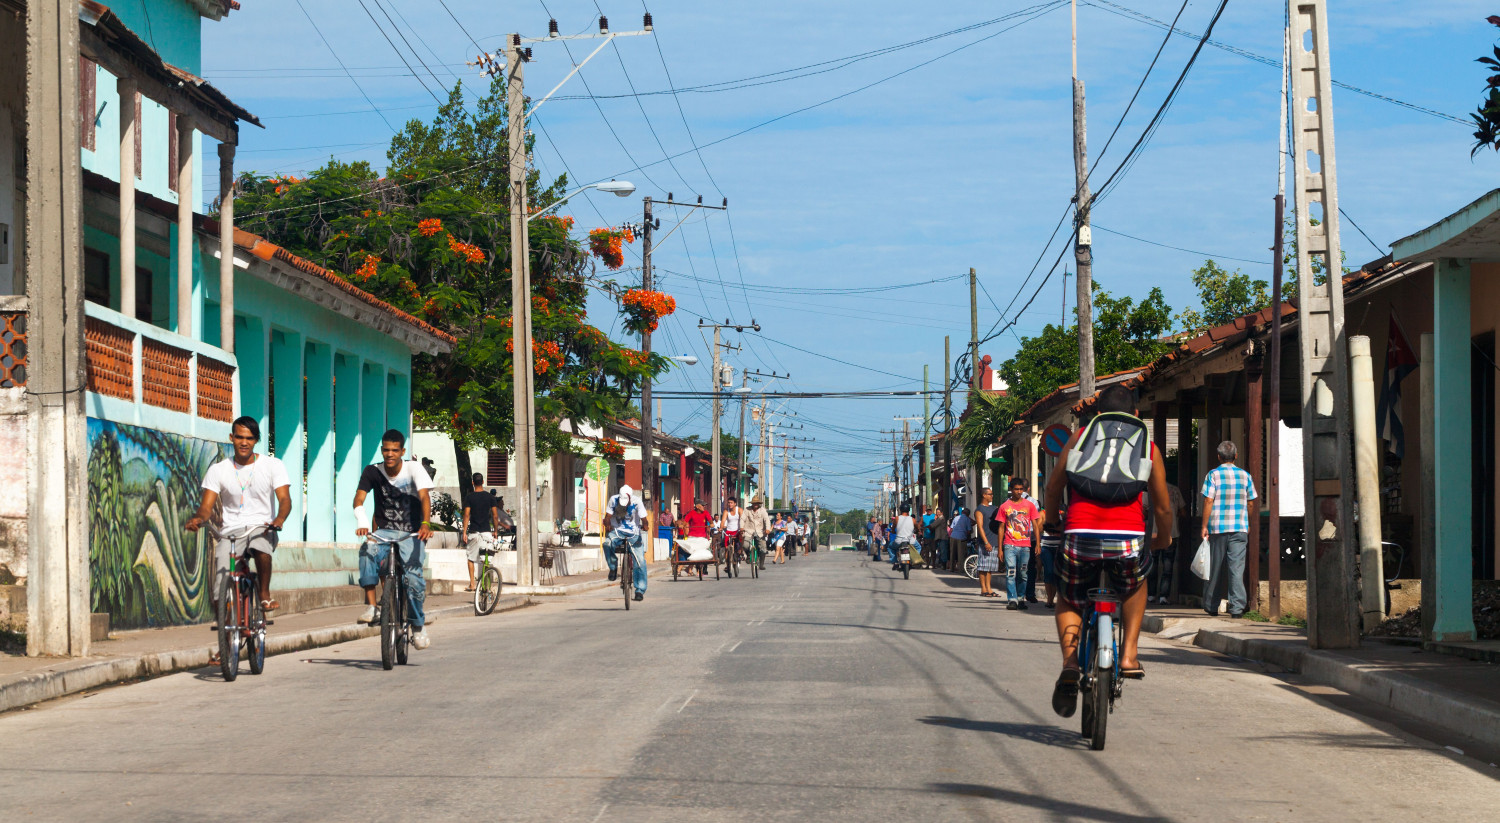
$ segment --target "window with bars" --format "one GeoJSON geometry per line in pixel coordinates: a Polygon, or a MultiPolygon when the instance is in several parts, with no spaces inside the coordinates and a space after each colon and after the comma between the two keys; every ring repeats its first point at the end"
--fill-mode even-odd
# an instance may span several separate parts
{"type": "Polygon", "coordinates": [[[486,484],[490,486],[508,486],[508,452],[504,450],[497,450],[493,449],[488,451],[486,471],[486,484]]]}

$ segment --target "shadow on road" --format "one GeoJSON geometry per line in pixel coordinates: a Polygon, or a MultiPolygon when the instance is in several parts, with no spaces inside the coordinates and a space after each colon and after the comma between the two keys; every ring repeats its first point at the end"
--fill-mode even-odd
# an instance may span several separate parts
{"type": "MultiPolygon", "coordinates": [[[[322,658],[304,658],[300,662],[374,671],[383,669],[381,662],[377,660],[369,660],[322,658]]],[[[418,664],[407,664],[407,668],[415,668],[418,664]]]]}
{"type": "Polygon", "coordinates": [[[970,731],[989,732],[1057,747],[1079,749],[1088,749],[1087,744],[1076,731],[1070,730],[1047,724],[1039,724],[975,720],[967,718],[938,716],[919,718],[921,723],[970,731]]]}
{"type": "Polygon", "coordinates": [[[1068,819],[1107,821],[1123,823],[1145,823],[1149,821],[1167,821],[1171,818],[1131,814],[1084,804],[1057,800],[1052,798],[997,787],[960,783],[930,783],[930,790],[959,795],[992,799],[1005,803],[1049,811],[1068,819]]]}

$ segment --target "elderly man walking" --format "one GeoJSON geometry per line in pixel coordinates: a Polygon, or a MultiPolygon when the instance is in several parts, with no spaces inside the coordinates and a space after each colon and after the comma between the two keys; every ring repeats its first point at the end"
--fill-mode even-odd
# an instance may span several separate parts
{"type": "Polygon", "coordinates": [[[1202,508],[1202,537],[1210,543],[1210,572],[1204,588],[1203,607],[1208,614],[1217,616],[1221,600],[1219,590],[1227,569],[1228,611],[1232,618],[1240,618],[1248,605],[1244,580],[1250,519],[1256,515],[1254,502],[1258,496],[1250,474],[1236,465],[1237,448],[1233,442],[1227,440],[1218,445],[1217,454],[1220,464],[1206,475],[1201,492],[1206,501],[1202,508]]]}

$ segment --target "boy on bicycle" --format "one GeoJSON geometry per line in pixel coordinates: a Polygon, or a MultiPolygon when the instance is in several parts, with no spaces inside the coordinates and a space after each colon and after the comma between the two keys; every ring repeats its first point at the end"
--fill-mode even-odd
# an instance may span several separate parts
{"type": "Polygon", "coordinates": [[[647,584],[642,528],[643,502],[635,498],[633,490],[627,485],[622,485],[617,495],[610,498],[607,504],[609,532],[605,540],[605,555],[609,570],[609,581],[618,580],[618,552],[622,547],[630,552],[633,562],[633,579],[636,601],[643,600],[647,584]]]}
{"type": "Polygon", "coordinates": [[[186,531],[195,532],[206,522],[216,517],[219,522],[214,547],[214,581],[210,596],[216,601],[230,571],[232,541],[249,533],[249,539],[241,544],[255,560],[261,609],[268,613],[278,609],[280,604],[271,598],[269,590],[272,571],[272,555],[278,543],[277,533],[290,515],[289,475],[283,463],[275,457],[254,453],[260,438],[259,424],[253,417],[243,416],[231,423],[232,457],[214,463],[205,474],[201,484],[201,500],[197,513],[184,524],[186,531]]]}
{"type": "MultiPolygon", "coordinates": [[[[412,645],[420,651],[431,644],[424,627],[425,582],[422,567],[424,542],[431,537],[430,520],[432,478],[419,463],[404,460],[406,435],[395,429],[389,429],[383,434],[381,445],[382,462],[367,466],[362,473],[353,502],[358,537],[372,535],[379,540],[396,541],[408,593],[409,623],[413,630],[412,645]],[[364,507],[367,496],[374,491],[374,514],[364,507]]],[[[364,588],[367,608],[357,621],[372,624],[378,622],[375,588],[380,581],[380,570],[392,545],[388,542],[373,543],[365,541],[359,551],[360,585],[364,588]]]]}

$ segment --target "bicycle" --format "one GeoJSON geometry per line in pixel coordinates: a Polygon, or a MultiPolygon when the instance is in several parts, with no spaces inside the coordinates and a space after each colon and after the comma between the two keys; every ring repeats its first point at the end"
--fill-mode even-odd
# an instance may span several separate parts
{"type": "Polygon", "coordinates": [[[975,539],[971,538],[966,541],[967,555],[963,563],[963,571],[968,578],[977,580],[977,566],[979,559],[977,548],[978,548],[978,543],[975,539]]]}
{"type": "Polygon", "coordinates": [[[716,554],[720,559],[724,568],[725,579],[737,577],[739,573],[738,566],[738,556],[740,552],[740,545],[739,536],[736,532],[733,542],[725,542],[725,532],[719,530],[714,533],[714,538],[716,545],[716,554]]]}
{"type": "Polygon", "coordinates": [[[751,575],[752,579],[757,579],[761,568],[765,558],[765,550],[762,546],[762,541],[752,536],[749,547],[742,550],[746,557],[746,561],[751,571],[751,575]]]}
{"type": "Polygon", "coordinates": [[[618,577],[623,596],[625,610],[630,610],[634,592],[633,574],[634,566],[634,556],[628,541],[622,538],[612,538],[620,545],[616,547],[615,552],[618,559],[618,577]]]}
{"type": "Polygon", "coordinates": [[[381,564],[380,575],[382,587],[379,621],[381,638],[381,662],[384,670],[391,670],[394,664],[407,665],[412,633],[407,617],[409,596],[404,574],[404,565],[400,559],[399,543],[411,537],[412,533],[398,531],[399,537],[381,538],[370,532],[366,541],[373,545],[385,544],[387,548],[387,559],[381,564]]]}
{"type": "Polygon", "coordinates": [[[237,678],[241,647],[244,646],[251,673],[255,675],[263,674],[266,650],[267,622],[259,598],[258,573],[249,569],[243,556],[247,554],[250,539],[268,530],[279,531],[268,524],[262,527],[246,529],[237,536],[230,536],[229,571],[218,589],[216,611],[220,669],[226,682],[232,682],[237,678]]]}
{"type": "Polygon", "coordinates": [[[496,566],[492,565],[491,559],[494,554],[505,549],[507,538],[513,547],[515,534],[497,536],[481,547],[474,594],[474,607],[476,616],[488,615],[494,610],[500,598],[503,586],[503,580],[496,566]]]}
{"type": "Polygon", "coordinates": [[[1122,602],[1114,590],[1109,588],[1107,571],[1101,570],[1099,587],[1088,591],[1089,605],[1084,614],[1085,631],[1081,641],[1078,658],[1082,675],[1079,686],[1082,699],[1082,736],[1089,739],[1092,750],[1099,751],[1105,748],[1108,715],[1113,711],[1114,704],[1122,695],[1124,681],[1120,673],[1119,649],[1123,646],[1123,622],[1121,616],[1122,602]]]}

